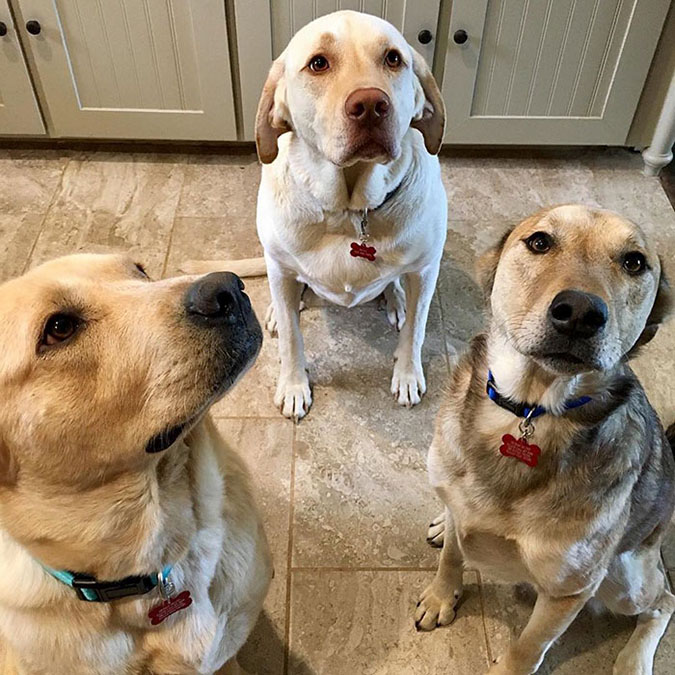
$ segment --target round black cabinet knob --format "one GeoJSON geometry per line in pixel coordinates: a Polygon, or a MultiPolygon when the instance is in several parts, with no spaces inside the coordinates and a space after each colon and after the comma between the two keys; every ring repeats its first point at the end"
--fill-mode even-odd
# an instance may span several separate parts
{"type": "Polygon", "coordinates": [[[7,35],[7,26],[4,22],[0,22],[0,37],[7,35]]]}
{"type": "Polygon", "coordinates": [[[41,31],[41,26],[39,22],[35,20],[29,20],[26,24],[26,30],[32,35],[39,35],[41,31]]]}
{"type": "Polygon", "coordinates": [[[453,36],[453,39],[456,44],[462,44],[466,43],[468,39],[468,35],[466,31],[462,29],[456,30],[453,36]]]}
{"type": "Polygon", "coordinates": [[[433,39],[433,35],[430,30],[424,29],[419,32],[418,36],[418,40],[420,43],[425,45],[430,43],[433,39]]]}

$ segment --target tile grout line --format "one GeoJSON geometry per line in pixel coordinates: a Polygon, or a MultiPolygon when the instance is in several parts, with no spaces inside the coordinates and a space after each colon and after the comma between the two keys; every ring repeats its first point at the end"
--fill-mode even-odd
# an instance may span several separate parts
{"type": "Polygon", "coordinates": [[[296,441],[297,435],[297,424],[293,428],[289,496],[289,519],[286,578],[285,620],[283,674],[288,675],[290,664],[290,641],[291,619],[291,599],[293,564],[294,526],[295,496],[296,441]]]}
{"type": "Polygon", "coordinates": [[[488,661],[488,669],[493,665],[493,657],[488,636],[485,614],[485,602],[484,598],[482,577],[479,570],[475,570],[477,581],[481,611],[481,618],[484,632],[484,636],[488,661]]]}
{"type": "Polygon", "coordinates": [[[186,168],[189,163],[189,157],[188,162],[182,165],[182,172],[181,185],[172,220],[172,224],[169,233],[167,248],[162,269],[161,276],[163,280],[166,276],[166,272],[173,242],[173,237],[176,225],[177,214],[183,194],[186,180],[186,168]]]}
{"type": "Polygon", "coordinates": [[[35,236],[22,270],[22,274],[28,270],[38,242],[44,231],[46,220],[55,202],[57,195],[61,192],[64,182],[65,173],[71,162],[72,157],[67,157],[62,169],[59,181],[51,197],[48,205],[42,217],[37,235],[35,236]]]}

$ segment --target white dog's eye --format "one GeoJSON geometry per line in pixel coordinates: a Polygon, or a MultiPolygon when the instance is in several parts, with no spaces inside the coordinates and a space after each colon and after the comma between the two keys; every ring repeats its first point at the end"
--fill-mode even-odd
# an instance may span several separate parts
{"type": "Polygon", "coordinates": [[[399,68],[402,64],[402,58],[401,53],[394,49],[391,49],[386,53],[385,58],[385,63],[391,68],[399,68]]]}
{"type": "Polygon", "coordinates": [[[317,73],[325,71],[329,69],[329,63],[326,57],[322,55],[316,55],[310,60],[309,65],[310,70],[317,73]]]}

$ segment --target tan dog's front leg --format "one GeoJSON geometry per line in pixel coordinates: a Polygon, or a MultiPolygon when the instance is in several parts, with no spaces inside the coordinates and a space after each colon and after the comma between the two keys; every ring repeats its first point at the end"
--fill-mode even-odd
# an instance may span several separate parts
{"type": "Polygon", "coordinates": [[[450,511],[446,509],[445,519],[446,531],[438,569],[433,582],[425,589],[417,606],[415,614],[415,627],[419,630],[430,631],[440,626],[450,624],[455,618],[455,610],[463,592],[463,558],[458,544],[453,520],[450,511]]]}
{"type": "Polygon", "coordinates": [[[519,637],[508,650],[489,671],[489,675],[529,675],[537,671],[547,651],[559,636],[567,629],[593,593],[592,591],[586,591],[578,595],[556,598],[540,593],[529,621],[519,637]]]}
{"type": "Polygon", "coordinates": [[[399,404],[410,407],[420,402],[422,396],[427,390],[421,360],[421,352],[425,336],[428,314],[438,275],[440,262],[436,262],[420,271],[406,274],[406,320],[402,327],[395,355],[395,363],[391,385],[391,391],[399,404]]]}
{"type": "Polygon", "coordinates": [[[274,402],[284,416],[297,421],[306,415],[312,403],[312,399],[305,359],[303,342],[299,320],[299,309],[303,286],[291,274],[284,272],[273,260],[268,260],[268,278],[277,327],[279,352],[281,366],[274,402]]]}

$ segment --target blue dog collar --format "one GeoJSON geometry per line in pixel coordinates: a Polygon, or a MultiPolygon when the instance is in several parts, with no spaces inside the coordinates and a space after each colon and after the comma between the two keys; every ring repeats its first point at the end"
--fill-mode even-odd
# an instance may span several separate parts
{"type": "MultiPolygon", "coordinates": [[[[497,389],[492,372],[488,370],[488,377],[486,387],[486,392],[489,398],[498,405],[517,416],[530,420],[540,416],[548,412],[544,406],[514,401],[501,395],[497,389]]],[[[588,396],[582,396],[582,397],[565,402],[564,406],[565,410],[570,410],[585,405],[593,399],[588,396]]]]}
{"type": "Polygon", "coordinates": [[[89,575],[62,570],[55,570],[44,565],[44,569],[57,580],[73,588],[80,599],[89,602],[108,602],[127,597],[146,594],[158,586],[162,582],[165,586],[171,583],[168,578],[173,566],[168,565],[163,568],[161,572],[142,576],[132,576],[116,581],[100,581],[89,575]]]}

